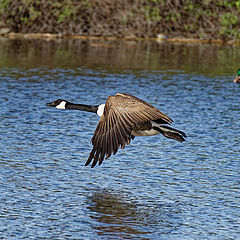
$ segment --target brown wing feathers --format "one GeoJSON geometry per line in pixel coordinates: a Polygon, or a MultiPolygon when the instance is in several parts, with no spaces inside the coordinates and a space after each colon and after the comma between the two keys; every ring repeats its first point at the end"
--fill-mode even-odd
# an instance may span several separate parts
{"type": "Polygon", "coordinates": [[[89,165],[93,158],[93,161],[91,167],[94,167],[98,161],[100,166],[105,156],[106,159],[111,156],[111,153],[116,154],[121,144],[122,149],[123,148],[124,148],[126,144],[130,143],[130,137],[131,129],[125,128],[123,122],[119,121],[114,124],[112,123],[108,123],[105,119],[101,119],[94,133],[92,140],[93,148],[85,165],[89,165]]]}
{"type": "Polygon", "coordinates": [[[119,147],[124,148],[126,144],[130,144],[131,139],[135,138],[131,135],[132,128],[137,124],[145,122],[151,120],[155,120],[160,119],[166,123],[169,124],[173,121],[167,116],[154,107],[150,105],[142,100],[132,96],[124,94],[116,94],[116,96],[111,96],[107,99],[104,110],[104,114],[102,115],[92,138],[93,148],[85,165],[89,165],[93,159],[91,167],[94,167],[98,161],[100,166],[105,156],[106,159],[112,155],[117,153],[119,147]]]}
{"type": "Polygon", "coordinates": [[[121,94],[117,93],[116,96],[121,96],[127,99],[128,99],[129,103],[127,107],[132,106],[133,110],[132,113],[136,113],[134,114],[139,115],[143,114],[148,116],[146,117],[150,120],[153,120],[160,119],[165,121],[165,123],[170,124],[174,121],[173,120],[156,108],[148,103],[136,97],[129,95],[125,94],[121,94]]]}

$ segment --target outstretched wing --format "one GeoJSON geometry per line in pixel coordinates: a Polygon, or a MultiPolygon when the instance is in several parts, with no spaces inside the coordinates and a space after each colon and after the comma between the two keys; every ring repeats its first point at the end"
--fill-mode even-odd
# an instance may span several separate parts
{"type": "Polygon", "coordinates": [[[173,121],[171,119],[156,108],[140,99],[137,98],[130,95],[122,94],[119,93],[114,96],[109,96],[105,104],[104,112],[100,119],[93,136],[92,139],[93,148],[85,165],[86,166],[92,162],[91,167],[94,167],[98,161],[100,166],[105,156],[106,159],[111,156],[112,153],[116,154],[120,146],[122,149],[135,137],[131,135],[132,130],[136,125],[152,120],[157,120],[163,122],[161,123],[169,124],[173,121]]]}

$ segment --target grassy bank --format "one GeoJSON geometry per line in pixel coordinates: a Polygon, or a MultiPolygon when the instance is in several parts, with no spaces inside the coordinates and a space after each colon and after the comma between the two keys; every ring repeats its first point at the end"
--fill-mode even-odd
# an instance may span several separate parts
{"type": "Polygon", "coordinates": [[[51,33],[64,35],[104,36],[127,37],[139,37],[148,38],[155,37],[160,33],[172,37],[181,37],[207,39],[221,39],[225,40],[234,39],[240,39],[240,0],[235,1],[227,0],[197,0],[193,1],[187,0],[124,0],[120,1],[116,0],[54,0],[50,1],[44,0],[1,0],[0,5],[0,18],[8,27],[12,31],[26,33],[51,33]]]}

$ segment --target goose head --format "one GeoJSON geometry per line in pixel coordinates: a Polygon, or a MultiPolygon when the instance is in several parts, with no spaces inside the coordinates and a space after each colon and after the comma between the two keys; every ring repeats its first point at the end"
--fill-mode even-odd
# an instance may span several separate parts
{"type": "Polygon", "coordinates": [[[93,106],[89,105],[81,104],[72,103],[62,99],[58,99],[54,101],[46,104],[47,106],[54,107],[58,109],[63,109],[80,110],[90,112],[96,113],[100,116],[99,114],[103,115],[103,109],[104,107],[102,105],[98,106],[93,106]]]}
{"type": "Polygon", "coordinates": [[[54,107],[58,109],[66,109],[66,105],[69,103],[65,100],[61,99],[58,99],[54,101],[46,104],[48,106],[54,107]]]}

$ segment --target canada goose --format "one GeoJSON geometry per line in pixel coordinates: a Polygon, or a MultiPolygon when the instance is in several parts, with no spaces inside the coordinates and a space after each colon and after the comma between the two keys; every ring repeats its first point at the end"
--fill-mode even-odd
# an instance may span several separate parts
{"type": "Polygon", "coordinates": [[[131,139],[133,139],[137,136],[148,136],[155,135],[160,133],[164,136],[168,138],[174,139],[180,142],[184,141],[185,133],[169,126],[173,121],[173,120],[153,106],[138,98],[127,94],[118,93],[114,96],[109,96],[105,104],[102,104],[97,106],[93,106],[71,103],[65,100],[59,99],[50,103],[47,103],[47,106],[51,106],[60,109],[74,109],[97,113],[100,117],[100,119],[91,141],[92,141],[93,148],[85,165],[86,166],[92,162],[92,169],[98,162],[100,166],[104,158],[106,159],[110,157],[112,153],[116,154],[120,145],[122,149],[130,143],[131,139]]]}
{"type": "Polygon", "coordinates": [[[240,67],[237,71],[236,78],[235,76],[234,83],[240,83],[240,67]]]}

